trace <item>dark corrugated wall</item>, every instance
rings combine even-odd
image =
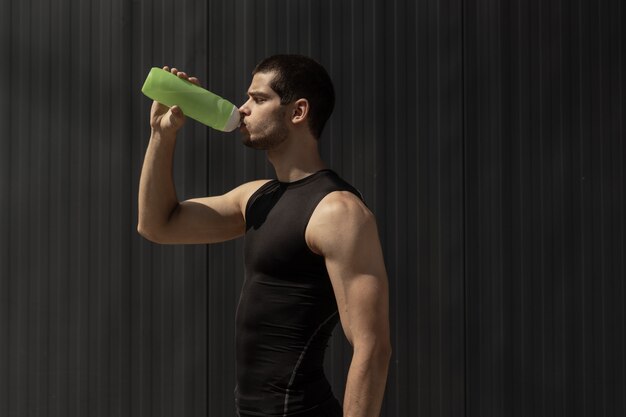
[[[328,68],[338,92],[338,105],[322,139],[322,153],[328,163],[361,190],[378,219],[390,279],[393,356],[382,416],[626,415],[624,184],[624,84],[625,6],[616,1],[499,1],[495,0],[345,1],[55,1],[4,1],[0,18],[1,78],[0,207],[0,416],[233,416],[234,315],[243,277],[241,240],[212,246],[158,246],[141,239],[135,231],[139,173],[149,134],[149,100],[138,92],[150,66],[174,65],[198,76],[208,88],[241,103],[256,61],[275,52],[311,54]],[[263,155],[239,146],[237,135],[216,133],[190,120],[178,141],[174,174],[180,199],[224,192],[244,181],[273,174]],[[341,400],[351,352],[338,327],[327,357],[327,373]]]
[[[625,230],[626,90],[626,32],[626,5],[620,1],[464,1],[465,142],[466,155],[465,184],[467,323],[467,416],[626,416],[626,411]]]

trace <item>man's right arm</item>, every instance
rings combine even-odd
[[[142,169],[139,188],[137,231],[144,237],[156,243],[214,243],[232,239],[245,234],[245,206],[249,198],[266,180],[255,181],[244,184],[221,196],[198,198],[179,202],[176,193],[172,174],[173,158],[177,132],[185,122],[185,117],[177,106],[170,108],[154,101],[151,111],[151,134]],[[172,73],[187,79],[185,74],[172,69]],[[200,83],[194,78],[188,78],[191,82]]]

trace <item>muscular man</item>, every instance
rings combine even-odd
[[[154,101],[151,111],[151,135],[140,179],[138,229],[141,235],[154,242],[166,244],[213,243],[245,236],[245,278],[236,315],[236,408],[238,416],[359,417],[379,417],[391,352],[388,312],[388,283],[375,218],[363,202],[359,192],[326,167],[319,154],[318,142],[323,128],[334,107],[334,88],[325,69],[311,58],[295,55],[276,55],[263,60],[254,70],[247,101],[239,108],[243,120],[240,130],[246,146],[265,151],[276,172],[277,179],[253,181],[242,185],[223,195],[178,201],[172,179],[172,163],[177,131],[184,125],[185,117],[177,106],[169,108]],[[353,351],[342,408],[323,373],[323,359],[329,336],[339,320]],[[199,85],[198,79],[172,67],[171,73]]]

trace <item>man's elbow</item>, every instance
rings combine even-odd
[[[166,243],[161,234],[160,234],[153,228],[148,227],[138,222],[137,228],[137,232],[144,238],[154,243],[161,244]]]
[[[177,204],[169,213],[167,216],[157,215],[157,213],[151,212],[140,207],[138,213],[137,232],[146,239],[154,243],[163,244],[174,243],[169,236],[167,232],[172,229],[169,226],[173,217],[180,208],[180,204]]]
[[[366,357],[369,357],[384,361],[389,361],[392,355],[392,347],[390,341],[386,340],[376,340],[372,341],[355,341],[354,346],[354,355],[362,355]]]
[[[377,353],[380,357],[388,361],[391,359],[392,353],[392,348],[390,343],[387,343],[382,346],[378,348]]]

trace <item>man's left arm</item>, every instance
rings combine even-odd
[[[324,257],[334,290],[345,335],[353,347],[353,355],[348,374],[344,399],[344,417],[379,417],[384,394],[391,352],[388,305],[388,282],[380,243],[374,216],[365,205],[352,194],[345,192],[337,192],[329,195],[318,206],[307,229],[307,240],[311,249]]]

